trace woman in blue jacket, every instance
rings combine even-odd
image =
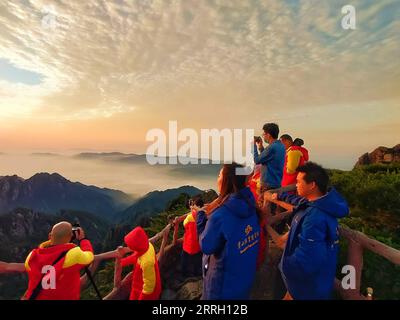
[[[219,197],[204,210],[198,212],[197,223],[200,244],[203,254],[203,300],[248,299],[256,271],[256,263],[259,247],[260,229],[256,209],[256,204],[251,191],[246,185],[246,176],[236,174],[236,169],[242,166],[234,163],[224,165],[220,172],[218,179],[218,185]]]

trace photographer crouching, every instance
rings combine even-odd
[[[85,231],[78,225],[73,227],[70,223],[65,221],[55,224],[49,234],[49,240],[43,243],[37,248],[30,252],[25,262],[25,267],[28,274],[29,280],[28,288],[21,300],[80,300],[80,271],[93,262],[94,256],[92,246],[89,240],[85,238]],[[75,240],[79,242],[78,246],[71,242]]]

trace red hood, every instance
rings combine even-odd
[[[128,247],[133,251],[140,253],[144,253],[148,250],[149,246],[149,240],[147,235],[145,231],[141,227],[137,227],[134,229],[129,233],[125,236],[124,240]]]
[[[77,246],[72,243],[63,244],[51,246],[49,241],[48,241],[41,244],[38,249],[34,250],[30,259],[29,262],[30,265],[42,266],[45,265],[50,265],[59,257],[62,252],[67,251]]]

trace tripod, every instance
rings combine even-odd
[[[88,267],[86,266],[84,269],[86,274],[94,289],[100,301],[101,300],[102,300],[101,294],[100,293],[93,279],[92,274]]]
[[[100,301],[102,299],[101,295],[95,283],[91,272],[88,267],[89,266],[85,266],[84,270],[96,293]],[[73,236],[71,240],[71,242],[76,241],[77,239],[77,233],[79,236],[80,230],[79,232],[80,224],[78,219],[75,219],[75,224],[74,222],[72,230],[73,232]]]

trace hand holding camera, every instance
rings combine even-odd
[[[258,149],[262,149],[263,147],[263,142],[261,137],[259,136],[255,136],[254,139],[255,144],[257,145]]]
[[[80,241],[84,239],[85,239],[85,233],[84,231],[78,223],[75,223],[72,228],[73,235],[72,237],[72,241],[76,240]]]

